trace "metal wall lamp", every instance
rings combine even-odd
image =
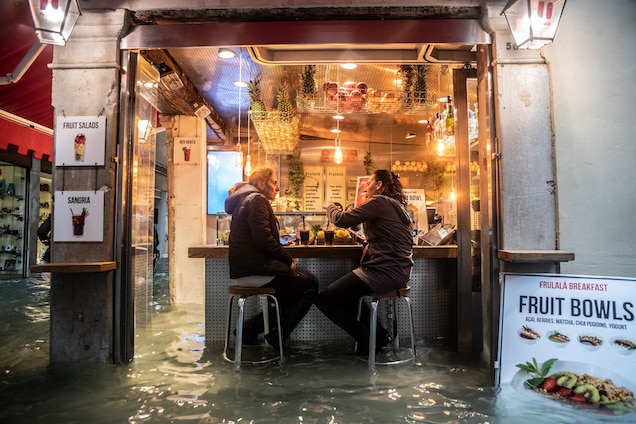
[[[538,0],[510,0],[501,12],[505,17],[511,30],[517,48],[522,49],[538,49],[554,40],[558,26],[565,4],[566,0],[556,0],[552,1]]]
[[[160,80],[168,90],[175,90],[180,88],[184,86],[183,82],[174,70],[169,66],[163,62],[162,62],[157,65],[160,76]]]
[[[64,46],[68,40],[73,29],[81,13],[79,6],[78,0],[28,0],[35,28],[35,31],[41,43]]]

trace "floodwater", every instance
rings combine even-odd
[[[369,371],[366,363],[350,355],[352,343],[342,346],[311,345],[290,348],[286,365],[273,364],[244,367],[239,371],[223,360],[221,346],[205,347],[203,305],[169,305],[167,301],[167,274],[160,269],[156,276],[151,334],[138,350],[131,364],[118,366],[95,362],[52,367],[48,364],[49,328],[49,283],[36,278],[0,282],[0,423],[59,424],[88,423],[255,423],[260,424],[312,423],[337,424],[370,423],[578,423],[598,422],[597,418],[583,415],[578,411],[527,402],[494,387],[492,372],[479,355],[464,355],[419,343],[416,364],[377,367],[375,374]]]

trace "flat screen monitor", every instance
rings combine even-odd
[[[218,151],[207,151],[207,214],[212,215],[221,213],[225,213],[224,203],[227,197],[229,188],[243,179],[242,172],[242,168],[236,167],[234,164],[235,151],[222,152]]]

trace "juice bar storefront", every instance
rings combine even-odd
[[[210,116],[168,118],[158,105],[167,134],[169,158],[170,223],[192,222],[192,213],[177,205],[192,201],[192,194],[175,189],[191,183],[193,174],[202,178],[201,191],[206,193],[200,205],[205,237],[184,237],[178,225],[169,224],[173,253],[170,258],[172,293],[200,289],[177,282],[183,266],[201,270],[206,307],[206,343],[221,343],[224,337],[229,279],[227,261],[227,219],[220,205],[209,206],[210,195],[225,192],[230,185],[218,184],[210,157],[242,154],[237,180],[245,178],[247,165],[268,164],[277,170],[282,193],[273,205],[280,219],[282,233],[293,237],[300,226],[313,228],[316,236],[326,225],[322,203],[331,199],[348,206],[356,204],[366,177],[373,168],[388,168],[399,173],[409,197],[418,232],[414,236],[414,267],[411,282],[416,336],[443,341],[453,348],[480,350],[484,336],[482,332],[482,281],[490,281],[489,214],[484,212],[491,200],[490,157],[483,154],[490,149],[489,122],[492,88],[488,86],[489,37],[476,20],[445,21],[454,31],[433,21],[338,22],[284,23],[254,24],[254,30],[233,30],[235,24],[201,24],[174,38],[167,36],[182,25],[137,26],[123,39],[122,46],[136,62],[155,63],[165,53],[184,80],[190,73],[190,66],[202,66],[201,55],[209,59],[217,73],[232,72],[227,88],[218,83],[215,95],[203,102],[214,109],[230,102],[234,114],[228,117],[224,141],[210,135]],[[286,247],[302,266],[317,276],[322,288],[358,264],[362,247],[354,243],[330,246],[318,244]],[[360,60],[356,69],[341,68],[347,52],[334,50],[334,56],[321,62],[319,51],[343,42],[343,33],[351,51],[366,44],[395,50],[399,44],[422,45],[434,39],[462,51],[457,60],[442,60],[432,47],[425,57],[415,55],[410,59]],[[341,339],[345,334],[313,308],[291,337],[291,341]],[[299,45],[310,36],[312,52],[306,50],[301,61],[289,59],[277,63],[276,45]],[[228,46],[239,56],[229,66],[213,59],[220,46]],[[241,90],[229,86],[240,77],[261,84]],[[290,114],[283,131],[275,129],[285,112]],[[193,139],[186,156],[180,144],[187,137]],[[440,239],[429,238],[436,228]],[[199,54],[197,65],[189,54]],[[442,242],[443,230],[452,232]],[[192,83],[204,89],[194,75]]]

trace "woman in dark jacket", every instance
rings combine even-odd
[[[229,242],[229,254],[230,278],[235,279],[240,286],[255,287],[274,287],[277,291],[277,298],[280,305],[283,330],[282,336],[285,341],[293,330],[311,307],[318,291],[318,283],[312,276],[297,269],[295,260],[281,247],[278,222],[270,203],[279,191],[278,183],[274,172],[271,168],[262,167],[253,171],[249,179],[249,183],[238,183],[225,201],[225,210],[232,215]],[[259,314],[247,320],[244,326],[244,339],[247,344],[255,344],[259,333],[264,331],[263,315]],[[264,337],[271,345],[278,347],[278,329],[274,328]]]
[[[361,296],[374,292],[382,292],[405,287],[409,281],[413,264],[412,255],[413,238],[412,234],[413,224],[406,208],[407,202],[402,191],[402,186],[397,175],[388,170],[376,170],[369,178],[365,202],[350,210],[344,211],[333,203],[329,203],[326,208],[328,220],[339,227],[350,227],[363,223],[366,242],[359,267],[353,270],[331,284],[319,294],[315,304],[325,315],[355,338],[358,344],[357,355],[368,355],[369,343],[369,308],[365,303],[360,323],[357,319],[358,300]],[[377,344],[376,351],[390,341],[388,333],[378,322]]]

